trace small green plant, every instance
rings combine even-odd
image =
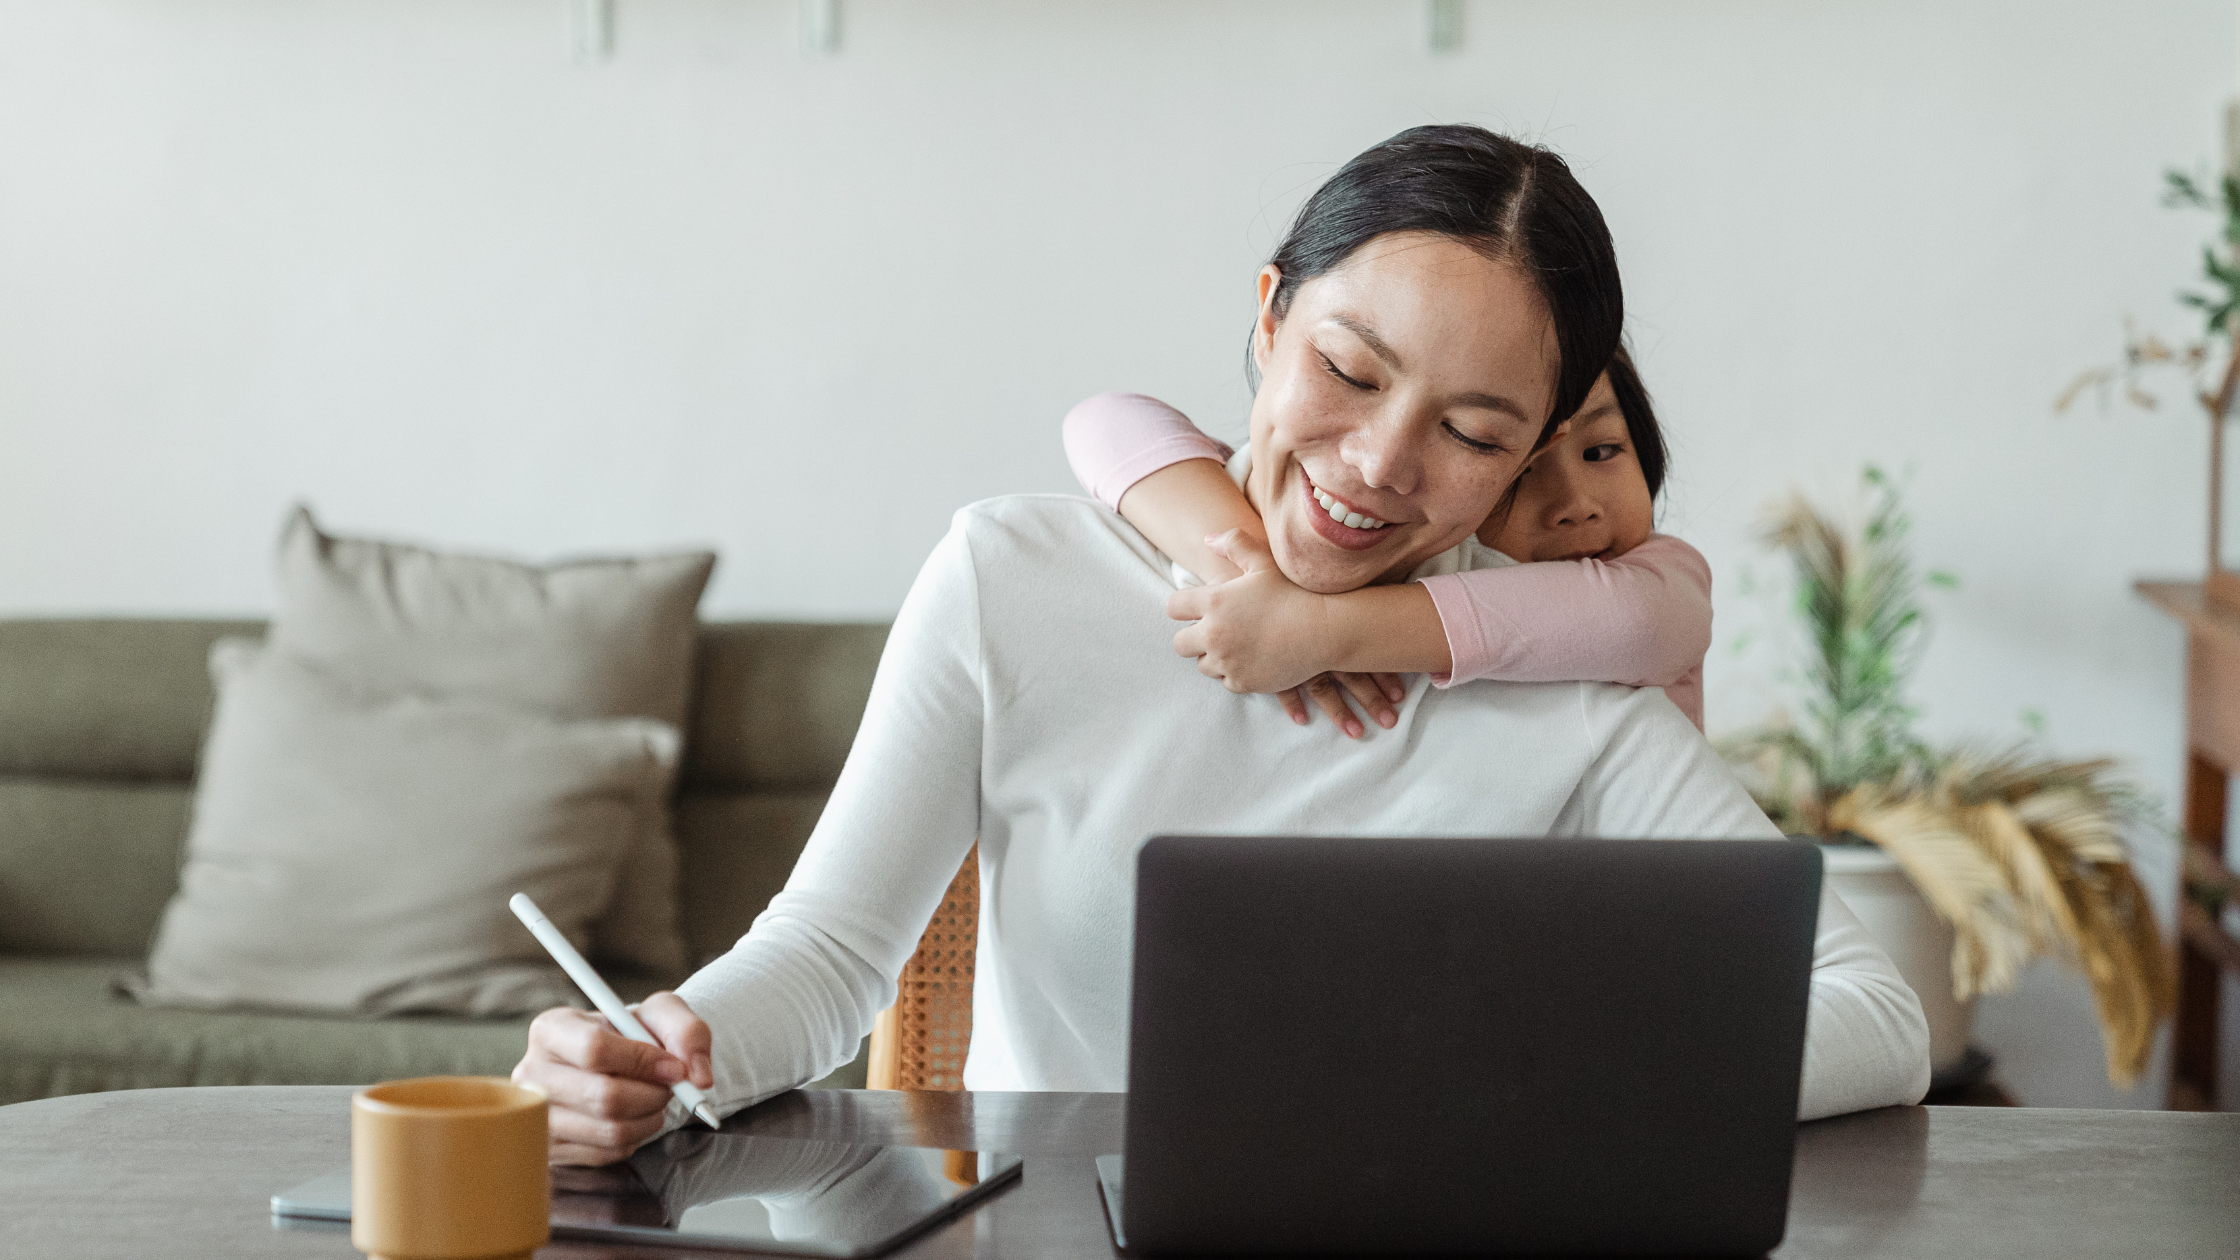
[[[1921,585],[1957,586],[1956,578],[1942,572],[1917,575],[1905,543],[1912,528],[1895,480],[1871,464],[1861,475],[1863,506],[1850,525],[1839,523],[1794,492],[1776,504],[1761,533],[1765,543],[1789,555],[1795,575],[1794,611],[1810,642],[1803,664],[1802,720],[1759,730],[1746,737],[1738,751],[1775,767],[1766,801],[1777,822],[1790,831],[1822,835],[1828,831],[1821,803],[1863,783],[1884,782],[1930,759],[1930,751],[1912,732],[1918,712],[1906,699],[1905,686],[1925,645],[1927,625],[1919,598]]]
[[[1862,505],[1839,519],[1794,493],[1776,504],[1762,536],[1788,557],[1796,580],[1795,614],[1806,634],[1801,720],[1779,720],[1721,743],[1761,806],[1784,830],[1832,842],[1878,845],[1901,865],[1937,915],[1955,929],[1952,981],[1956,998],[2010,988],[2030,958],[2051,951],[2072,959],[2094,985],[2111,1081],[2127,1086],[2144,1068],[2158,1023],[2173,1003],[2172,981],[2159,930],[2122,842],[2126,826],[2154,824],[2152,807],[2102,760],[2069,761],[2036,754],[2027,747],[1933,749],[1917,736],[1905,688],[1927,642],[1921,587],[1957,585],[1946,573],[1917,575],[1906,546],[1910,526],[1896,482],[1871,465],[1862,476]]]
[[[2207,177],[2191,175],[2173,168],[2165,170],[2164,206],[2196,209],[2222,213],[2223,223],[2221,238],[2228,251],[2240,246],[2240,180],[2228,171],[2217,182],[2219,195],[2212,197],[2205,187]],[[2222,292],[2211,294],[2180,292],[2178,301],[2203,312],[2206,318],[2206,334],[2211,337],[2229,333],[2232,316],[2240,309],[2240,266],[2220,260],[2213,246],[2202,246],[2203,278]]]
[[[2215,423],[2229,413],[2240,358],[2229,354],[2229,342],[2240,329],[2234,322],[2240,311],[2240,177],[2230,170],[2215,178],[2171,168],[2164,170],[2162,204],[2168,208],[2210,211],[2222,219],[2217,241],[2202,245],[2200,278],[2210,291],[2181,290],[2176,294],[2179,303],[2202,313],[2203,335],[2174,347],[2152,333],[2141,333],[2127,318],[2121,361],[2082,372],[2055,398],[2054,411],[2063,413],[2088,390],[2099,394],[2104,409],[2111,389],[2120,383],[2125,401],[2146,411],[2158,408],[2160,397],[2145,387],[2144,378],[2149,372],[2174,369],[2183,373],[2189,387]],[[2227,351],[2221,382],[2212,391],[2204,374],[2219,349]],[[2226,257],[2221,257],[2216,244],[2221,243]]]

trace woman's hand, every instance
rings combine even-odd
[[[514,1081],[541,1089],[549,1097],[549,1163],[564,1165],[603,1165],[624,1159],[661,1129],[673,1083],[688,1079],[701,1089],[713,1088],[710,1029],[675,994],[660,991],[633,1009],[640,1022],[663,1044],[659,1048],[622,1037],[600,1014],[568,1008],[547,1009],[532,1022],[525,1056],[511,1074]]]
[[[1177,633],[1174,644],[1177,655],[1196,658],[1200,671],[1238,693],[1278,693],[1294,722],[1310,722],[1306,701],[1311,698],[1348,736],[1359,737],[1364,729],[1343,697],[1351,695],[1380,726],[1390,727],[1397,718],[1393,706],[1404,693],[1396,676],[1324,673],[1340,649],[1333,643],[1329,599],[1293,584],[1277,567],[1265,542],[1240,529],[1206,539],[1208,547],[1243,571],[1240,577],[1211,586],[1184,588],[1168,598],[1169,616],[1194,623]]]

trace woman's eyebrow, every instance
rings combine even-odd
[[[1477,392],[1470,392],[1453,396],[1449,401],[1451,406],[1487,409],[1505,413],[1521,421],[1535,423],[1520,406],[1505,397]]]
[[[1329,320],[1352,332],[1365,343],[1375,355],[1396,370],[1401,370],[1403,366],[1399,355],[1372,327],[1354,317],[1342,313],[1330,315]]]
[[[1375,355],[1397,371],[1404,369],[1399,355],[1374,329],[1357,318],[1343,313],[1336,313],[1327,317],[1328,321],[1346,329],[1362,340]],[[1487,409],[1506,413],[1529,423],[1534,423],[1521,406],[1502,396],[1478,392],[1469,392],[1452,397],[1449,401],[1452,406]]]

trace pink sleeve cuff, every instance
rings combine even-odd
[[[1490,667],[1492,656],[1486,632],[1477,615],[1477,610],[1459,573],[1423,578],[1420,583],[1433,600],[1450,650],[1450,672],[1430,675],[1435,687],[1451,687],[1457,678],[1467,681],[1478,677]]]
[[[1232,450],[1201,432],[1182,413],[1156,400],[1137,394],[1105,393],[1083,400],[1064,417],[1063,438],[1070,466],[1085,491],[1116,511],[1121,498],[1134,484],[1154,472],[1187,459],[1203,458],[1226,462]]]

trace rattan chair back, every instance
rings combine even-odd
[[[872,1035],[867,1085],[875,1089],[960,1090],[972,1030],[972,999],[980,897],[978,856],[975,845],[955,876],[913,954],[901,972],[896,1003],[878,1017]]]

